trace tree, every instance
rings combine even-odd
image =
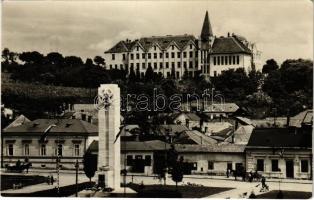
[[[65,66],[68,67],[73,67],[83,65],[83,62],[81,58],[76,56],[67,56],[67,58],[66,56],[64,60],[65,62]]]
[[[97,170],[97,155],[92,155],[90,151],[87,151],[84,155],[83,159],[83,163],[84,167],[83,169],[85,173],[85,175],[89,178],[90,182],[91,185],[91,178],[94,177],[95,173]]]
[[[4,65],[5,64],[9,64],[9,60],[10,50],[8,48],[4,48],[2,52],[2,59],[5,61],[2,61]]]
[[[176,161],[176,164],[173,166],[171,176],[172,174],[172,179],[175,183],[176,181],[176,191],[177,189],[178,182],[181,182],[183,179],[183,157],[181,156],[179,160],[180,161]]]
[[[19,55],[19,59],[27,64],[42,64],[44,60],[44,56],[40,53],[36,51],[32,51],[34,52],[24,52]]]
[[[271,59],[267,60],[265,65],[263,66],[262,73],[267,74],[268,74],[272,71],[277,70],[279,67],[277,63],[274,59]]]
[[[91,58],[87,58],[85,64],[87,67],[91,67],[94,66],[93,61]]]
[[[46,60],[49,64],[58,65],[62,65],[64,61],[64,57],[62,56],[63,55],[57,52],[50,52],[52,53],[48,53],[46,56]]]
[[[151,66],[149,66],[146,71],[145,74],[145,81],[149,82],[147,81],[153,81],[154,76],[154,72]]]
[[[104,67],[105,63],[105,59],[100,56],[95,56],[94,59],[94,63],[95,61],[96,65],[103,67]]]

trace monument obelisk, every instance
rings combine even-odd
[[[98,89],[98,103],[97,101],[98,110],[99,147],[98,158],[98,179],[102,178],[105,182],[105,188],[111,188],[117,191],[120,187],[120,137],[118,136],[120,128],[120,88],[115,84],[102,84]]]

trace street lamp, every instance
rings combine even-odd
[[[74,196],[78,197],[78,175],[79,163],[77,159],[75,164],[76,174],[76,195]]]

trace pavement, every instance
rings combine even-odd
[[[235,188],[234,189],[208,196],[208,198],[244,198],[251,194],[252,190],[257,195],[261,193],[260,190],[261,186],[256,187],[260,182],[244,182],[239,179],[236,182],[233,177],[228,178],[223,176],[191,175],[185,175],[182,182],[177,185],[195,184],[210,187]],[[265,183],[269,186],[270,190],[279,190],[279,186],[281,190],[296,191],[312,192],[312,180],[282,179],[267,179]],[[15,190],[11,189],[0,192],[3,193],[30,193],[54,188],[58,185],[55,181],[54,185],[49,185],[46,183],[38,184],[30,186]],[[142,181],[145,185],[156,184],[161,184],[160,180],[152,176],[134,175],[128,175],[126,178],[126,182],[141,183]],[[71,185],[75,184],[75,173],[72,171],[63,170],[65,171],[60,171],[60,187]],[[49,176],[53,175],[54,178],[57,178],[57,173],[53,170],[31,170],[28,175],[34,175]],[[79,183],[90,181],[85,175],[84,172],[80,171],[78,178]],[[168,176],[165,182],[169,185],[175,185],[175,182],[172,181],[170,176]],[[1,172],[1,174],[16,175],[13,173],[9,173]],[[243,195],[245,192],[247,196]],[[95,180],[96,176],[95,178],[91,180]]]
[[[260,194],[264,192],[260,192],[261,186],[256,187],[260,182],[244,182],[240,180],[235,181],[234,178],[219,177],[205,177],[201,178],[196,176],[190,176],[186,175],[188,176],[184,176],[183,181],[177,185],[195,184],[210,187],[235,188],[230,190],[212,195],[205,198],[243,198],[248,197],[253,190],[256,195]],[[281,190],[293,191],[297,191],[312,192],[312,182],[308,180],[296,180],[293,182],[280,182],[276,179],[270,181],[266,180],[266,183],[269,187],[269,191],[274,190],[279,190],[279,186]],[[160,180],[155,178],[144,176],[133,176],[133,183],[139,183],[143,182],[144,185],[157,184],[161,184]],[[166,184],[171,185],[175,185],[175,182],[171,181],[171,177],[167,177]],[[132,176],[127,176],[127,182],[132,182]],[[246,193],[246,195],[242,194]]]

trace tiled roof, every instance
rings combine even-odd
[[[194,121],[200,121],[200,118],[197,114],[189,112],[187,113],[183,113],[175,114],[171,117],[174,117],[175,120],[177,118],[181,115],[185,115],[189,120]]]
[[[244,117],[239,116],[235,117],[235,118],[240,121],[241,124],[250,125],[252,125],[252,123],[251,119],[246,118]]]
[[[121,151],[162,151],[170,148],[170,146],[169,144],[159,140],[153,140],[149,141],[121,141],[120,145],[121,147]],[[98,142],[99,141],[95,140],[94,140],[87,149],[93,152],[98,152]]]
[[[244,126],[240,126],[234,133],[234,142],[237,144],[247,144],[251,136],[252,132],[254,128],[252,125],[248,125]]]
[[[196,130],[192,130],[194,131],[185,131],[184,134],[185,134],[192,140],[197,144],[202,145],[218,144],[216,140],[205,135]]]
[[[26,117],[23,115],[21,115],[18,117],[11,123],[5,128],[3,129],[5,130],[10,129],[8,128],[19,126],[25,124],[23,123],[27,123],[31,121]]]
[[[221,144],[203,145],[184,145],[178,144],[180,145],[175,145],[175,149],[179,152],[194,152],[198,153],[203,152],[224,153],[243,153],[245,149],[245,145],[229,144]]]
[[[312,146],[312,129],[290,128],[265,128],[263,129],[259,128],[255,128],[252,133],[250,138],[248,144],[247,143],[248,148],[268,147],[271,148],[279,147],[288,148],[296,147],[303,148],[311,148]]]
[[[251,52],[242,42],[235,38],[236,37],[230,36],[232,37],[225,37],[215,38],[212,49],[211,54],[220,54],[237,53],[242,53],[251,54]]]
[[[144,37],[134,41],[121,41],[117,43],[117,44],[107,51],[104,53],[117,53],[126,52],[131,50],[138,44],[140,44],[140,48],[141,46],[146,53],[153,45],[156,45],[159,49],[159,47],[163,50],[167,49],[172,44],[176,46],[181,50],[183,50],[191,41],[194,45],[198,45],[194,43],[196,39],[193,35],[189,35],[185,34],[187,35],[179,35],[171,36],[173,35],[165,36],[160,36]]]
[[[161,125],[158,127],[159,131],[162,135],[165,135],[168,131],[173,134],[181,133],[185,131],[189,130],[186,126],[182,125],[173,124],[170,124],[166,125]]]
[[[57,126],[51,128],[49,132],[52,133],[98,133],[98,127],[94,125],[84,121],[76,119],[38,119],[33,121],[25,123],[22,125],[14,127],[11,127],[3,131],[5,133],[17,133],[32,134],[37,133],[41,134],[42,133],[50,126],[54,124]]]
[[[192,152],[199,153],[203,152],[224,153],[243,153],[245,148],[245,145],[228,144],[216,145],[218,144],[204,145],[182,144],[174,144],[176,151],[181,152]],[[125,142],[121,141],[121,151],[152,151],[150,152],[157,151],[163,151],[170,148],[169,144],[159,140],[153,140],[149,141],[131,141]],[[88,148],[88,150],[89,150],[95,153],[98,153],[98,141],[94,140]]]

